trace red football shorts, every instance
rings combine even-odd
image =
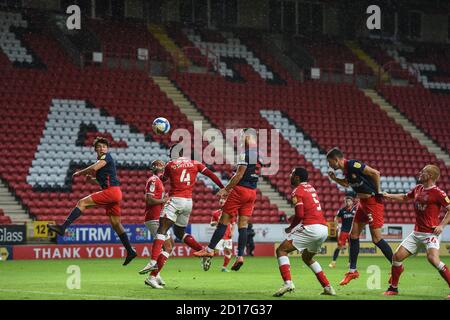
[[[122,194],[121,190],[119,186],[114,186],[92,194],[91,195],[92,200],[99,206],[105,207],[107,216],[120,216],[121,212],[120,203],[122,199]]]
[[[342,230],[339,234],[338,241],[338,246],[341,247],[345,246],[349,238],[349,233],[347,232],[342,232]]]
[[[237,215],[242,216],[251,216],[253,212],[254,206],[256,199],[256,189],[252,189],[241,186],[235,186],[228,196],[226,202],[224,203],[222,211],[234,217]]]
[[[384,216],[384,206],[382,200],[378,200],[374,196],[364,199],[360,199],[360,200],[354,219],[355,222],[360,223],[369,224],[370,228],[375,229],[381,228],[384,223],[383,214]]]

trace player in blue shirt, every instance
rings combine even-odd
[[[330,167],[334,170],[342,170],[344,174],[345,178],[341,179],[336,177],[334,171],[329,171],[329,177],[338,184],[346,188],[351,187],[360,201],[356,211],[350,236],[350,270],[346,274],[340,285],[346,285],[352,280],[358,278],[359,274],[356,268],[360,247],[359,238],[361,233],[365,228],[368,223],[371,234],[373,243],[381,250],[391,264],[393,253],[391,247],[382,237],[381,229],[384,223],[383,216],[384,212],[383,197],[381,190],[381,179],[380,172],[357,160],[349,160],[345,159],[343,153],[338,148],[334,148],[327,152],[327,160]]]
[[[261,166],[257,146],[257,134],[255,129],[248,128],[243,130],[241,138],[244,146],[244,152],[239,157],[236,171],[226,187],[220,190],[217,195],[221,197],[227,197],[222,210],[223,211],[220,220],[208,246],[204,249],[193,254],[198,257],[211,258],[214,256],[214,249],[219,241],[223,238],[232,217],[235,219],[238,215],[238,252],[236,260],[230,270],[238,271],[244,263],[243,257],[247,242],[247,228],[249,219],[252,215],[256,198],[256,192]],[[210,263],[208,259],[204,259],[204,263]]]
[[[51,224],[47,225],[49,229],[63,236],[66,228],[70,225],[87,209],[92,207],[101,206],[106,209],[106,214],[109,216],[111,224],[127,251],[127,256],[123,265],[126,265],[137,256],[136,252],[132,249],[127,235],[121,223],[120,217],[121,211],[120,203],[122,199],[122,194],[116,172],[116,164],[110,153],[108,153],[109,143],[107,139],[98,136],[94,141],[93,145],[97,156],[97,162],[90,166],[73,174],[73,177],[84,175],[86,177],[86,181],[100,186],[102,190],[85,197],[78,201],[77,205],[70,213],[66,220],[62,225]]]
[[[329,266],[331,268],[335,268],[337,259],[341,250],[345,248],[347,243],[352,226],[355,213],[356,213],[356,208],[355,201],[354,197],[350,195],[346,195],[344,201],[344,205],[337,213],[334,219],[337,226],[338,222],[338,219],[341,219],[341,228],[338,227],[338,246],[335,250],[333,255],[333,259]]]

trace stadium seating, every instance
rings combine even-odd
[[[388,40],[377,40],[371,39],[369,40],[364,40],[360,41],[360,47],[376,61],[379,66],[384,68],[389,74],[392,78],[406,80],[413,83],[417,80],[412,73],[409,72],[405,63],[402,64],[394,45]]]
[[[89,26],[93,32],[97,35],[102,45],[102,50],[106,56],[121,57],[125,58],[136,57],[139,48],[144,48],[148,49],[149,60],[168,61],[172,58],[170,55],[148,31],[145,23],[133,22],[120,22],[96,20],[89,20]]]
[[[383,86],[378,89],[394,106],[428,135],[444,150],[450,154],[450,139],[448,117],[449,113],[450,95],[434,93],[420,86],[408,87]]]
[[[259,128],[272,128],[264,114],[279,110],[293,127],[296,137],[300,131],[320,150],[314,155],[305,149],[301,151],[284,135],[280,147],[281,152],[280,165],[281,171],[268,179],[284,195],[288,198],[290,189],[288,177],[290,169],[296,165],[305,165],[312,173],[312,182],[318,190],[329,218],[340,205],[341,197],[337,188],[325,177],[323,155],[326,150],[339,145],[349,157],[361,159],[380,170],[382,175],[392,180],[383,180],[383,188],[395,192],[403,191],[411,186],[418,171],[425,164],[431,162],[439,164],[443,172],[447,172],[447,168],[406,132],[368,99],[362,92],[352,85],[334,84],[327,84],[312,82],[277,85],[269,84],[260,77],[259,81],[254,81],[255,74],[248,65],[236,63],[235,68],[243,71],[244,81],[237,82],[218,75],[192,74],[173,74],[172,78],[211,121],[223,131],[231,125],[240,127],[255,126]],[[386,202],[387,215],[386,220],[392,222],[410,221],[411,215],[403,216],[403,210],[407,207],[411,209],[410,205],[395,205]],[[260,116],[254,111],[260,111]],[[447,180],[442,182],[446,185]]]
[[[12,224],[10,223],[12,222],[10,217],[4,214],[6,213],[0,208],[0,225]]]
[[[297,40],[301,45],[305,47],[310,54],[315,60],[315,67],[318,67],[328,72],[339,73],[345,73],[345,63],[353,63],[355,72],[356,74],[369,75],[373,75],[373,71],[362,61],[341,41],[324,36],[322,37],[316,37],[312,39],[301,39]]]
[[[27,23],[22,17],[20,13],[8,12],[0,12],[0,47],[6,55],[11,62],[28,63],[32,63],[32,56],[28,53],[26,49],[21,42],[13,32],[11,32],[11,27],[22,28],[27,28]]]
[[[2,148],[0,152],[0,174],[15,191],[16,195],[37,219],[61,222],[79,198],[97,190],[95,186],[85,185],[82,179],[77,179],[72,183],[70,177],[74,169],[95,161],[90,144],[95,135],[105,135],[113,139],[112,145],[119,167],[119,174],[124,195],[123,208],[123,222],[128,223],[143,223],[143,191],[148,173],[148,162],[157,157],[166,159],[170,136],[156,136],[151,129],[151,120],[157,116],[169,117],[173,128],[185,128],[193,133],[193,125],[166,96],[152,80],[143,73],[135,71],[109,70],[90,67],[80,70],[75,67],[53,39],[41,33],[29,33],[26,40],[47,66],[49,71],[9,69],[0,76],[5,85],[0,90],[0,102],[2,106],[0,122],[9,128],[8,132],[0,137]],[[211,208],[217,207],[217,200],[212,192],[211,183],[205,178],[196,185],[194,195],[195,206],[192,222],[210,223]],[[278,209],[260,194],[254,222],[279,222]],[[107,223],[108,219],[102,209],[90,209],[80,218],[79,223]],[[258,213],[272,213],[270,217]],[[230,172],[230,168],[225,168],[224,173]],[[19,150],[17,144],[25,144]]]
[[[16,68],[3,47],[0,53],[1,78],[0,97],[0,127],[9,129],[0,136],[0,177],[5,180],[33,217],[40,220],[62,221],[78,199],[98,189],[92,185],[85,185],[82,178],[70,179],[73,171],[95,160],[90,144],[96,135],[103,135],[111,139],[124,195],[123,218],[124,223],[142,223],[143,193],[149,162],[156,157],[167,159],[166,153],[170,136],[157,136],[152,132],[150,122],[157,116],[168,117],[173,128],[185,128],[193,133],[193,125],[145,73],[134,70],[109,70],[91,65],[81,70],[75,66],[56,41],[47,34],[34,29],[22,37],[45,66],[46,70]],[[293,166],[305,166],[310,173],[311,182],[317,189],[329,221],[342,203],[343,191],[326,177],[327,165],[323,157],[327,149],[339,145],[348,157],[364,160],[381,171],[383,190],[401,191],[411,186],[413,178],[425,163],[438,163],[442,171],[442,186],[450,191],[449,170],[366,97],[353,85],[312,82],[298,83],[264,50],[257,38],[247,35],[181,28],[174,24],[167,27],[169,34],[179,46],[191,46],[199,50],[189,58],[202,56],[208,47],[219,60],[215,74],[173,73],[170,77],[214,126],[225,132],[226,128],[252,127],[281,130],[279,173],[266,179],[285,197],[290,198],[289,174]],[[168,54],[149,33],[145,25],[129,24],[123,29],[111,22],[91,21],[89,26],[97,33],[104,48],[119,54],[129,55],[140,47],[150,47],[150,58],[165,60]],[[212,208],[217,207],[217,200],[212,192],[212,184],[203,178],[195,187],[192,223],[209,223]],[[280,221],[281,211],[259,192],[253,222],[275,223]],[[387,203],[386,208],[386,221],[396,223],[410,222],[414,216],[411,205]],[[103,209],[90,209],[79,219],[80,223],[108,223]],[[331,51],[348,63],[352,53],[337,45]],[[215,164],[212,168],[225,180],[229,178],[232,168]],[[448,147],[447,137],[430,130],[430,135]],[[399,110],[403,102],[409,100],[404,93],[395,93]],[[381,92],[391,100],[390,92],[397,88],[380,88]],[[443,105],[436,118],[449,119]],[[424,92],[417,92],[417,101],[427,97]],[[420,124],[419,113],[415,112],[412,120]],[[443,121],[438,123],[442,132],[447,132]],[[329,48],[326,42],[321,48]]]

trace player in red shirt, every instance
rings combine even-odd
[[[308,182],[308,173],[306,168],[293,168],[290,178],[292,186],[296,188],[292,193],[292,201],[295,206],[295,214],[289,227],[284,230],[289,234],[276,250],[279,265],[279,269],[284,282],[283,286],[273,295],[276,297],[281,297],[287,292],[293,292],[295,287],[291,279],[290,264],[288,254],[296,250],[301,252],[303,261],[315,274],[318,280],[324,289],[322,294],[327,295],[336,295],[335,291],[326,277],[319,263],[313,259],[315,255],[319,250],[328,237],[328,230],[327,223],[324,217],[316,190]]]
[[[183,150],[178,143],[170,148],[171,161],[166,164],[163,177],[163,180],[169,179],[171,188],[169,193],[170,199],[164,206],[162,211],[156,236],[153,245],[150,263],[141,271],[146,272],[158,269],[157,260],[161,252],[162,247],[166,239],[167,231],[173,226],[175,236],[180,239],[195,251],[199,251],[203,248],[191,235],[186,233],[185,229],[188,224],[193,205],[192,198],[192,192],[199,172],[208,177],[220,188],[224,188],[223,184],[217,176],[203,164],[197,161],[183,157]]]
[[[415,230],[403,241],[394,254],[392,263],[390,285],[385,295],[398,295],[398,285],[400,276],[404,269],[402,262],[408,257],[417,253],[419,246],[425,246],[428,260],[439,272],[450,287],[450,272],[448,267],[440,260],[439,255],[440,242],[441,234],[450,220],[450,199],[444,192],[436,186],[436,181],[439,179],[440,171],[438,167],[434,165],[426,165],[420,172],[418,180],[420,183],[407,194],[391,194],[385,193],[384,198],[405,202],[409,200],[414,200],[414,205],[416,216]],[[442,207],[446,208],[446,214],[440,223],[439,216]]]
[[[247,128],[243,130],[241,140],[244,146],[244,152],[239,155],[239,159],[235,173],[225,188],[219,191],[217,195],[223,197],[227,197],[219,223],[208,245],[205,249],[194,253],[195,256],[204,258],[204,264],[211,262],[209,261],[214,255],[214,250],[217,244],[223,237],[232,219],[238,217],[238,249],[237,258],[230,270],[238,271],[244,263],[243,255],[247,244],[247,232],[248,222],[252,215],[256,199],[257,189],[257,183],[259,178],[260,164],[257,143],[256,129]]]
[[[147,181],[145,188],[145,200],[146,204],[145,211],[145,224],[154,239],[157,234],[157,230],[159,226],[159,220],[163,205],[170,199],[164,195],[165,192],[163,183],[161,180],[164,170],[165,163],[161,160],[154,160],[151,164],[151,170],[152,174]],[[165,284],[160,275],[162,269],[167,260],[170,256],[174,243],[173,239],[169,234],[163,245],[163,250],[157,260],[158,270],[153,270],[149,276],[145,281],[145,284],[157,289],[162,288]],[[139,273],[144,274],[149,271],[143,270]]]
[[[224,255],[224,259],[222,267],[222,272],[229,272],[227,267],[232,257],[233,242],[232,238],[234,233],[235,225],[235,221],[233,220],[227,227],[226,233],[216,246],[215,251],[223,251]],[[222,207],[221,209],[214,211],[211,220],[210,225],[214,227],[218,225],[220,218],[222,214]],[[208,258],[203,265],[205,271],[207,271],[211,264]],[[223,205],[226,199],[221,199],[219,204]]]

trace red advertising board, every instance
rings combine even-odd
[[[116,244],[94,244],[86,245],[34,245],[12,246],[14,260],[38,260],[61,259],[85,259],[108,258],[125,258],[126,252],[122,245]],[[254,253],[255,256],[274,256],[274,244],[257,243]],[[175,257],[187,257],[192,256],[193,250],[186,245],[176,243],[172,255]],[[134,247],[137,252],[139,257],[149,258],[151,253],[151,244],[136,244]],[[235,245],[235,251],[238,249]]]

